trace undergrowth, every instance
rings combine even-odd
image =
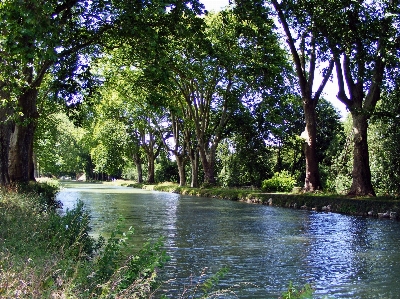
[[[54,200],[54,192],[47,191],[54,188],[36,184],[1,192],[0,203],[0,298],[143,298],[149,298],[157,284],[157,270],[168,259],[162,248],[162,240],[152,243],[147,243],[134,255],[129,255],[127,246],[132,230],[125,233],[121,231],[119,224],[107,240],[103,238],[95,239],[90,236],[90,218],[81,201],[74,208],[62,214],[53,206],[48,205]]]

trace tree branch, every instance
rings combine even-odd
[[[344,104],[349,108],[351,107],[352,103],[348,97],[347,96],[345,90],[343,71],[339,55],[336,53],[335,55],[334,53],[334,58],[338,83],[338,91],[337,98]]]
[[[382,46],[383,40],[382,42],[383,37],[381,37],[378,44],[377,53],[375,61],[375,64],[373,72],[373,79],[364,103],[364,109],[371,110],[375,108],[376,104],[380,98],[380,94],[381,86],[383,81],[383,77],[385,69],[385,63],[382,56],[384,51],[384,47]]]
[[[317,91],[314,96],[314,100],[317,101],[319,100],[320,96],[328,81],[330,76],[331,76],[333,70],[334,64],[334,59],[332,58],[329,64],[327,71],[324,76],[322,81]]]
[[[316,47],[315,42],[315,38],[314,34],[312,34],[311,39],[311,46],[312,48],[310,58],[309,71],[309,75],[307,85],[307,89],[310,94],[312,94],[312,89],[314,81],[315,72],[316,64],[316,55],[315,50]],[[318,98],[317,98],[312,99],[318,101]]]
[[[284,29],[285,33],[287,37],[287,42],[291,51],[295,65],[297,74],[298,75],[300,88],[304,97],[306,90],[307,82],[306,78],[302,69],[302,64],[296,48],[295,45],[294,40],[291,34],[288,23],[282,10],[280,6],[277,1],[278,0],[272,0],[272,3],[274,7],[278,14],[279,19]]]

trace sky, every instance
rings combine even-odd
[[[344,119],[348,113],[344,104],[341,103],[336,97],[338,90],[336,78],[336,74],[334,71],[333,80],[328,82],[324,89],[322,96],[326,99],[331,102],[334,107],[340,112],[342,119]],[[206,9],[210,11],[217,11],[228,5],[229,5],[229,0],[199,0],[204,4]],[[319,75],[316,79],[317,81],[319,76],[318,86],[316,83],[314,88],[317,89],[322,79]]]

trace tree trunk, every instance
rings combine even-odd
[[[212,145],[209,151],[209,153],[207,156],[206,150],[204,145],[200,145],[199,148],[200,157],[204,172],[204,182],[209,185],[213,185],[212,186],[216,184],[215,173],[214,175],[215,155],[215,150]]]
[[[348,195],[355,196],[363,196],[367,195],[372,196],[376,196],[372,185],[371,178],[371,174],[369,164],[369,155],[367,139],[368,121],[368,117],[361,113],[352,113],[353,122],[354,142],[353,157],[352,184]]]
[[[7,119],[10,114],[11,116],[11,109],[0,108],[0,186],[6,186],[10,183],[8,167],[9,161],[9,150],[10,138],[12,133],[13,123]]]
[[[28,171],[29,179],[30,181],[34,181],[36,180],[35,171],[35,163],[34,158],[35,160],[33,148],[34,148],[34,137],[33,135],[31,143],[32,141],[32,143],[30,147],[30,152],[29,154],[30,158]]]
[[[154,161],[155,161],[154,155],[148,154],[148,174],[147,183],[152,184],[156,183],[155,182],[155,165]]]
[[[31,178],[32,169],[33,141],[38,115],[36,104],[37,94],[38,94],[37,89],[31,88],[21,95],[18,101],[19,106],[21,110],[21,116],[16,124],[11,137],[9,157],[9,176],[11,182],[28,182]]]
[[[133,154],[133,159],[135,163],[137,172],[137,182],[139,183],[143,183],[143,175],[142,162],[140,157],[140,153],[138,152]]]
[[[304,103],[305,120],[306,124],[305,133],[305,141],[304,148],[306,163],[306,172],[305,183],[304,187],[305,191],[311,191],[321,190],[322,186],[319,173],[317,156],[316,151],[316,117],[315,106],[313,101],[308,101]]]
[[[185,157],[186,156],[182,155],[175,154],[179,175],[179,186],[184,186],[186,185],[186,181],[185,164]]]
[[[199,187],[198,178],[199,160],[199,154],[198,150],[194,149],[191,149],[190,152],[189,156],[191,163],[191,185],[189,185],[193,188],[197,188]]]

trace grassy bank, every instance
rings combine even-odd
[[[142,189],[176,193],[188,195],[232,200],[256,204],[261,204],[281,207],[339,213],[354,215],[385,218],[400,219],[400,200],[389,197],[349,197],[342,195],[318,193],[264,193],[256,189],[239,189],[217,188],[200,188],[180,187],[174,183],[163,183],[155,185],[137,184],[133,182],[117,181],[117,184]]]
[[[108,240],[92,238],[89,234],[90,228],[90,219],[81,202],[75,208],[61,215],[55,207],[54,194],[56,187],[42,184],[33,184],[9,190],[0,192],[0,298],[151,298],[152,290],[156,283],[157,269],[166,259],[165,253],[161,249],[161,243],[153,244],[144,244],[137,255],[128,255],[125,249],[127,234],[118,231],[118,226]]]
[[[81,201],[72,209],[64,213],[60,213],[59,205],[53,198],[59,186],[46,184],[32,184],[9,190],[0,190],[0,298],[63,298],[67,299],[94,298],[167,298],[155,291],[162,285],[162,293],[167,292],[169,284],[157,276],[158,270],[168,260],[161,241],[143,244],[142,248],[135,248],[136,253],[132,256],[132,249],[127,244],[132,231],[122,232],[117,224],[109,239],[100,238],[96,239],[90,236],[90,218]],[[197,298],[222,298],[227,294],[235,295],[240,286],[233,286],[220,289],[218,285],[219,279],[227,273],[228,269],[222,269],[216,273],[202,273],[193,281],[194,277],[188,277],[188,284],[183,287],[180,299]],[[290,287],[280,298],[303,298],[304,291]]]

